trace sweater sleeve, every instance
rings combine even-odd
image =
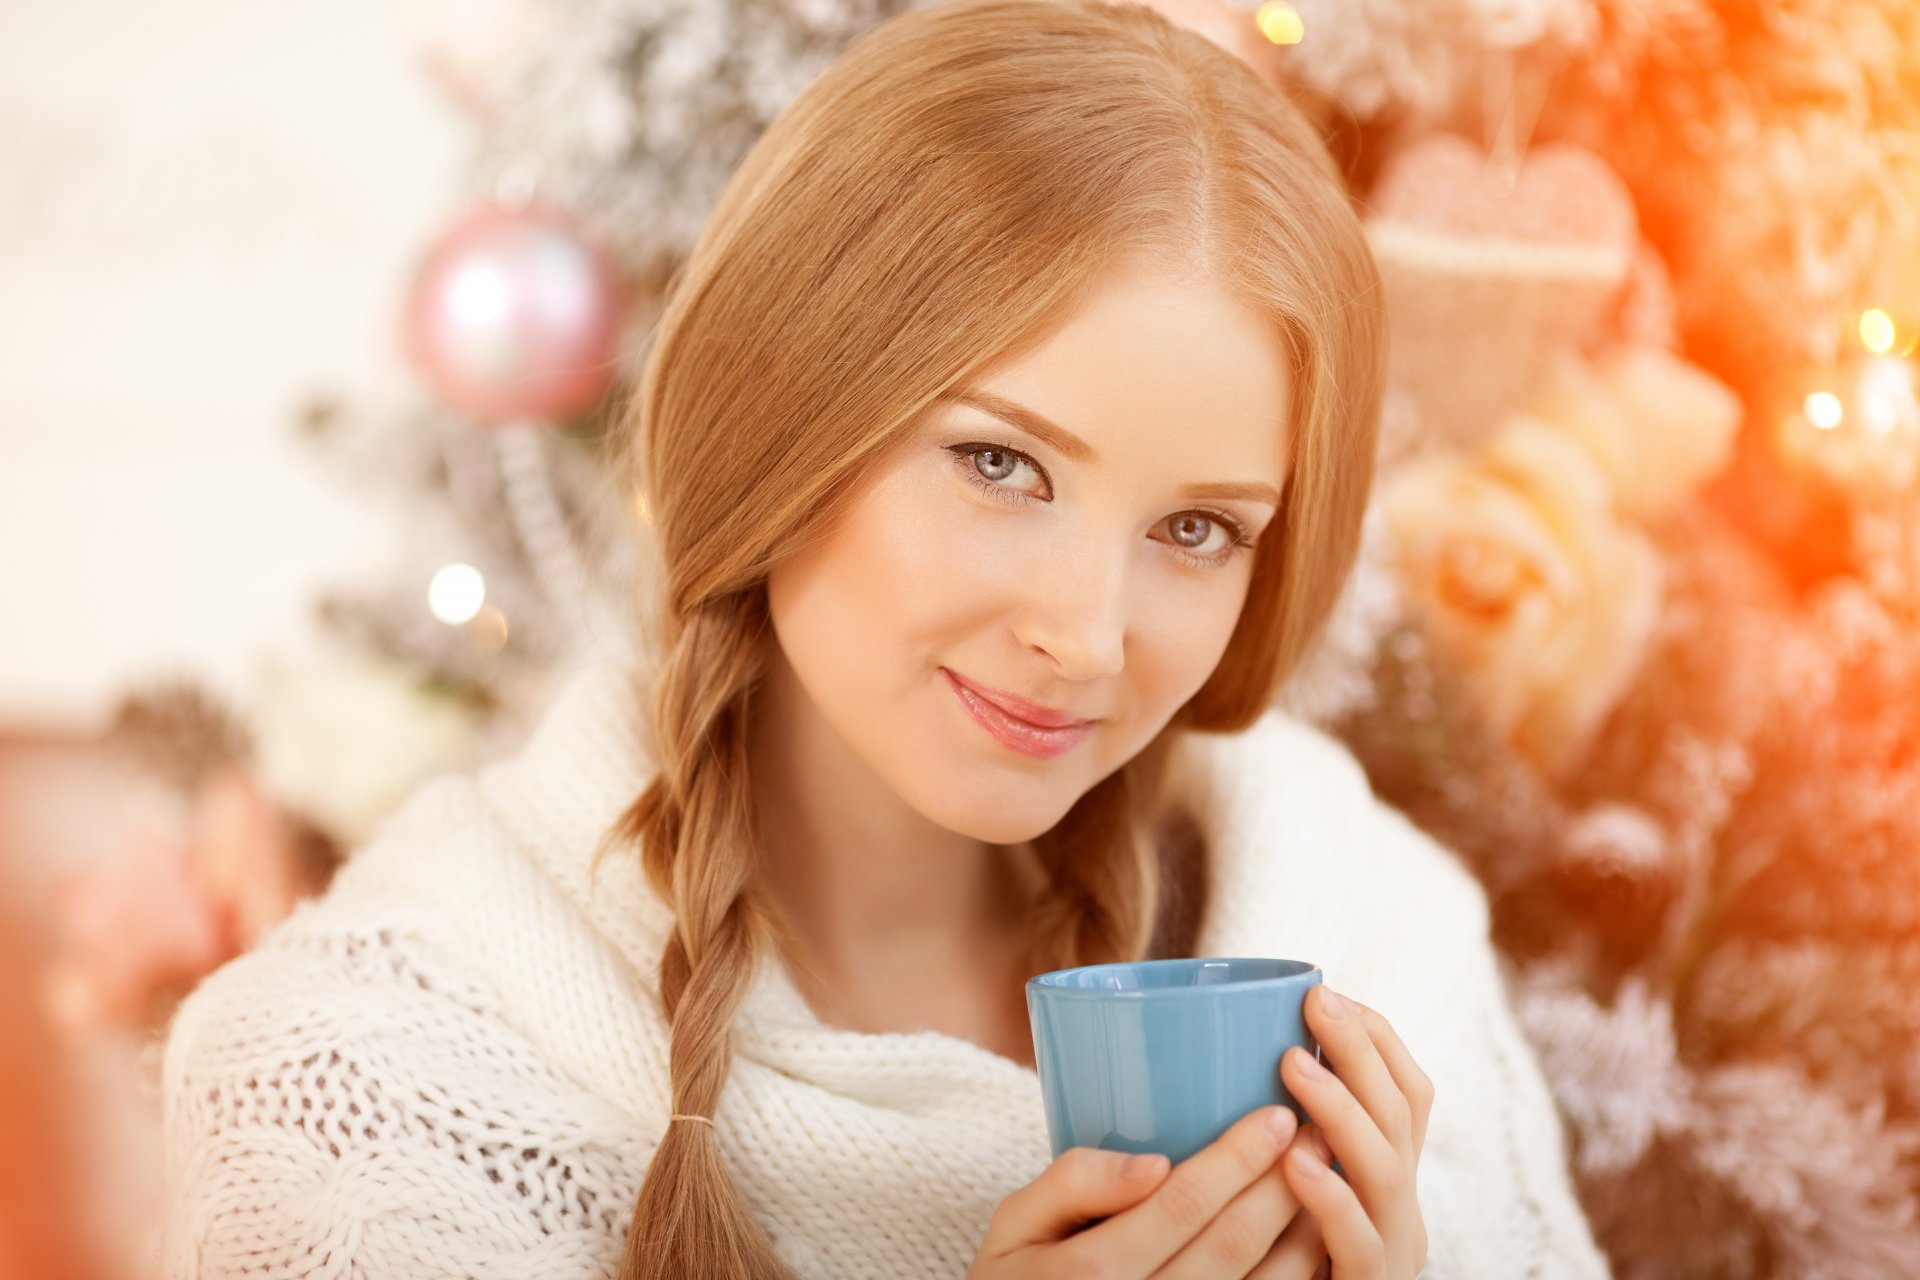
[[[1421,1280],[1608,1280],[1611,1266],[1596,1244],[1571,1182],[1560,1113],[1530,1045],[1512,1013],[1492,940],[1485,890],[1451,854],[1392,807],[1376,804],[1371,812],[1377,840],[1406,856],[1449,868],[1444,891],[1425,904],[1423,943],[1432,950],[1420,963],[1438,976],[1424,983],[1425,999],[1396,1030],[1435,1083],[1435,1098],[1416,1178],[1430,1252]]]
[[[308,928],[310,903],[254,950],[213,973],[180,1007],[168,1032],[162,1079],[168,1191],[160,1271],[167,1280],[278,1278],[595,1277],[613,1273],[648,1150],[611,1148],[586,1136],[629,1129],[541,1060],[499,1015],[486,988],[391,929],[339,932]]]

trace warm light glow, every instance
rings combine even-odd
[[[651,516],[644,492],[636,492],[634,499],[636,514],[643,523],[651,525]]]
[[[1807,396],[1802,410],[1809,424],[1821,430],[1833,430],[1839,426],[1844,415],[1840,400],[1830,392],[1814,392]]]
[[[1300,43],[1304,35],[1304,21],[1296,10],[1283,0],[1267,0],[1256,10],[1255,19],[1260,30],[1271,43],[1288,45]]]
[[[434,574],[428,593],[429,609],[437,619],[449,625],[461,625],[475,617],[485,603],[485,584],[483,576],[472,565],[456,562],[443,567]]]
[[[1855,401],[1859,420],[1874,436],[1887,437],[1898,432],[1920,430],[1920,401],[1916,401],[1916,391],[1913,372],[1906,362],[1891,358],[1880,358],[1871,361],[1860,377]]]
[[[1878,354],[1884,354],[1891,350],[1896,340],[1896,329],[1890,316],[1884,311],[1876,308],[1862,312],[1859,323],[1859,333],[1862,343],[1870,350]]]
[[[494,604],[485,604],[465,629],[468,640],[475,651],[485,655],[497,654],[504,648],[509,637],[509,627],[504,614]]]

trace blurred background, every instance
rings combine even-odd
[[[1581,1198],[1620,1277],[1912,1277],[1920,1267],[1920,0],[1154,0],[1152,8],[1230,50],[1312,114],[1346,175],[1387,285],[1393,369],[1365,549],[1323,645],[1283,701],[1350,744],[1381,795],[1452,847],[1487,887],[1512,999],[1560,1103]],[[907,0],[170,0],[13,0],[0,10],[0,1056],[0,1276],[145,1277],[163,1202],[158,1050],[179,997],[315,892],[422,779],[510,752],[570,666],[632,645],[634,500],[610,481],[608,434],[670,280],[732,168],[771,118],[848,43]]]
[[[181,981],[215,955],[178,917],[181,894],[151,896],[83,944],[98,949],[121,927],[146,931],[96,998],[70,982],[70,1020],[56,1037],[39,1019],[57,944],[76,945],[56,903],[77,875],[109,876],[139,897],[128,860],[181,838],[188,810],[178,781],[102,744],[124,696],[147,680],[189,680],[239,709],[261,663],[313,643],[312,598],[329,582],[383,574],[394,562],[400,526],[362,487],[327,476],[289,428],[313,396],[380,386],[389,376],[394,280],[461,190],[466,125],[425,82],[394,6],[356,0],[335,4],[19,0],[0,7],[0,435],[0,883],[8,938],[0,1076],[8,1169],[0,1178],[0,1275],[87,1275],[72,1250],[95,1243],[97,1275],[142,1275],[143,1233],[158,1205],[157,1065],[144,1024],[146,973],[182,929],[190,952],[161,964]],[[68,1132],[76,1137],[73,1161],[48,1162]],[[56,1082],[64,1086],[59,1113],[43,1110]]]

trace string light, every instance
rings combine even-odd
[[[1264,36],[1274,44],[1291,45],[1300,43],[1304,36],[1304,20],[1294,8],[1283,0],[1265,0],[1255,12],[1255,21]]]
[[[1896,328],[1890,315],[1884,310],[1873,308],[1862,313],[1859,320],[1858,330],[1861,342],[1871,351],[1877,354],[1885,354],[1893,348],[1897,339]]]
[[[483,606],[464,630],[468,641],[474,651],[484,656],[488,656],[499,653],[505,646],[509,637],[509,629],[506,617],[500,609],[490,603]]]
[[[1920,479],[1920,372],[1908,360],[1892,355],[1858,355],[1830,374],[1840,377],[1840,391],[1813,391],[1781,419],[1778,443],[1785,458],[1847,488],[1864,492],[1905,493]]]
[[[1803,407],[1803,413],[1808,423],[1823,432],[1838,429],[1845,415],[1840,398],[1829,392],[1819,391],[1807,395]]]
[[[1905,362],[1894,358],[1881,357],[1871,360],[1861,374],[1854,400],[1860,422],[1873,435],[1882,437],[1920,432],[1920,402],[1916,402],[1914,373]]]
[[[476,568],[464,563],[456,562],[444,566],[434,574],[428,589],[428,606],[434,617],[451,626],[462,625],[475,617],[485,603],[486,589],[484,578]]]

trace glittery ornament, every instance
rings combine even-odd
[[[490,425],[527,420],[554,421],[586,410],[598,401],[614,378],[621,307],[613,268],[566,213],[539,204],[517,209],[489,203],[466,215],[431,246],[417,273],[406,303],[403,332],[407,356],[449,401]]]

